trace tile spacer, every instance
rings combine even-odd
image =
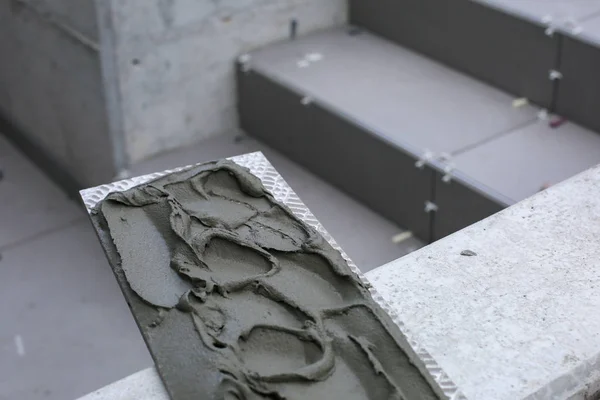
[[[303,106],[307,106],[313,103],[313,98],[309,96],[306,96],[301,99],[301,103]]]
[[[426,149],[422,156],[415,162],[415,167],[419,169],[423,169],[425,167],[426,163],[430,161],[434,156],[434,153],[429,150]]]
[[[454,169],[454,166],[452,165],[447,165],[444,169],[444,176],[442,177],[442,181],[447,184],[449,184],[452,180],[452,173]]]
[[[553,81],[562,79],[563,77],[562,73],[556,70],[550,70],[549,73],[549,79]]]
[[[245,73],[246,73],[250,72],[251,68],[250,63],[251,59],[251,55],[246,53],[240,56],[239,55],[238,62],[239,62],[241,66],[241,70]]]
[[[425,212],[428,213],[437,212],[439,209],[439,207],[434,203],[430,201],[426,201],[425,204]]]

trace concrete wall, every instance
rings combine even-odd
[[[299,34],[344,23],[346,19],[346,0],[2,0],[0,4],[0,54],[4,55],[0,68],[0,116],[7,119],[60,168],[67,171],[81,184],[88,186],[108,181],[128,164],[235,128],[237,123],[234,71],[234,59],[242,53],[288,36],[290,19],[295,18],[299,23]]]
[[[94,5],[94,0],[21,0],[22,2],[31,6],[43,13],[45,13],[85,36],[93,40],[97,40],[98,35],[97,22],[97,18]]]
[[[112,145],[109,136],[97,39],[96,9],[92,0],[2,0],[0,4],[0,51],[2,55],[0,66],[0,114],[25,133],[28,140],[41,148],[61,167],[69,171],[81,184],[88,185],[100,183],[111,178],[115,173]]]
[[[111,121],[116,137],[123,137],[125,162],[135,162],[163,151],[179,147],[216,134],[233,129],[237,126],[234,71],[234,59],[240,54],[267,43],[288,37],[290,19],[295,18],[299,21],[299,34],[344,23],[346,19],[346,0],[126,0],[98,0],[103,51],[108,56],[104,66],[107,76],[114,75],[114,80],[107,84]]]

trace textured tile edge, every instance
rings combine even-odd
[[[436,384],[443,394],[450,400],[467,400],[459,389],[428,352],[414,340],[414,336],[401,321],[398,314],[377,291],[354,263],[321,224],[261,152],[255,152],[247,154],[229,158],[233,162],[247,168],[255,175],[261,179],[266,189],[270,191],[277,200],[285,204],[297,216],[320,233],[330,244],[334,248],[339,251],[346,260],[351,269],[370,292],[373,298],[383,310],[385,310],[403,334],[411,349],[403,349],[413,351],[429,374],[432,382]],[[88,213],[101,201],[113,192],[124,191],[171,173],[189,169],[201,163],[126,179],[112,183],[86,189],[79,192]]]

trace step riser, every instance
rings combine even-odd
[[[570,120],[574,121],[595,131],[600,133],[600,48],[594,45],[575,38],[564,36],[562,46],[560,71],[564,77],[559,83],[556,104],[556,112]],[[600,25],[600,17],[596,22]]]
[[[439,206],[439,211],[434,215],[433,234],[434,241],[445,237],[464,228],[488,217],[502,210],[506,207],[513,204],[506,203],[499,199],[495,199],[483,190],[474,188],[474,185],[467,184],[464,179],[455,179],[449,182],[444,182],[442,174],[436,172],[435,189],[435,196],[436,202]]]

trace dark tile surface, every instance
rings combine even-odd
[[[584,30],[580,36],[563,36],[561,64],[559,70],[562,74],[562,78],[559,82],[556,109],[557,113],[598,132],[600,132],[600,82],[600,16],[583,24]]]

